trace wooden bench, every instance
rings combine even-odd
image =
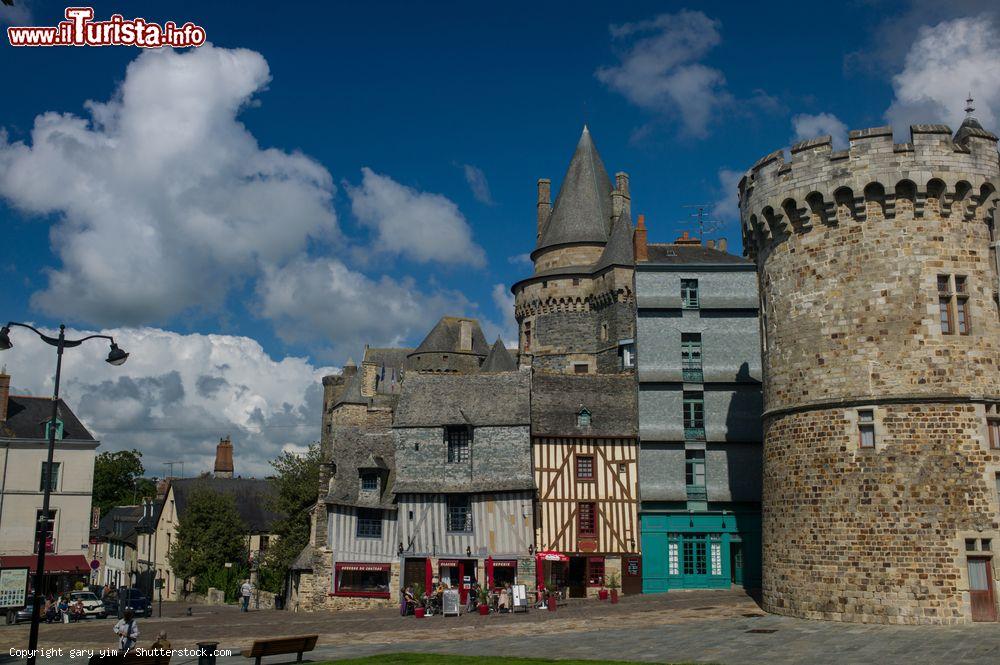
[[[301,662],[303,653],[314,649],[318,639],[318,635],[309,635],[305,636],[281,637],[255,640],[250,650],[241,652],[245,658],[255,658],[255,665],[260,665],[262,657],[276,655],[297,653],[296,662]]]

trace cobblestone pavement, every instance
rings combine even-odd
[[[527,614],[414,619],[390,610],[331,613],[292,613],[268,611],[241,613],[230,607],[193,606],[193,617],[185,616],[186,606],[165,603],[163,619],[140,619],[141,645],[149,645],[159,630],[166,630],[174,648],[191,647],[198,641],[213,640],[236,653],[258,637],[319,633],[319,647],[311,655],[313,661],[405,651],[474,655],[500,655],[557,658],[601,658],[663,662],[856,664],[861,663],[1000,663],[1000,627],[996,624],[944,627],[881,626],[816,622],[765,615],[745,594],[735,591],[690,591],[624,598],[617,606],[595,601],[575,601],[553,613],[535,610]],[[113,646],[112,620],[67,625],[42,625],[41,646],[71,648]],[[11,648],[26,645],[28,626],[0,627],[0,663]],[[219,665],[246,665],[246,658],[219,658]],[[67,655],[45,662],[81,664]],[[188,660],[176,658],[171,663],[181,665]],[[268,660],[275,665],[284,659],[278,657]]]

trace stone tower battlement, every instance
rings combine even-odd
[[[800,233],[851,220],[863,223],[869,214],[919,219],[927,214],[962,215],[969,219],[986,216],[997,205],[998,175],[997,136],[981,129],[963,127],[956,141],[947,125],[912,125],[910,143],[893,144],[892,127],[886,126],[850,131],[850,149],[834,152],[830,135],[793,144],[789,162],[780,149],[756,161],[739,183],[740,205],[745,252],[752,257],[766,244],[786,238],[791,232]]]
[[[911,143],[893,144],[891,127],[851,131],[849,150],[833,152],[830,136],[795,144],[787,161],[779,151],[766,156],[749,169],[738,187],[745,252],[755,260],[758,270],[764,392],[763,557],[762,607],[771,612],[814,619],[911,624],[969,622],[983,611],[973,593],[969,562],[984,542],[1000,542],[996,481],[1000,466],[1000,444],[990,442],[989,424],[1000,417],[1000,316],[996,221],[1000,167],[996,138],[970,116],[955,135],[943,125],[913,125]]]

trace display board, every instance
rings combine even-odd
[[[514,612],[521,611],[528,612],[528,602],[526,589],[526,585],[512,585],[512,609]]]
[[[26,605],[28,574],[29,568],[9,568],[0,570],[0,607],[6,608],[21,607]]]
[[[460,604],[459,591],[456,589],[448,589],[443,592],[442,603],[442,614],[445,616],[451,615],[460,616]]]

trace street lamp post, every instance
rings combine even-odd
[[[35,533],[37,552],[36,568],[34,582],[33,606],[28,648],[28,665],[35,665],[43,591],[44,569],[49,513],[52,473],[55,444],[62,359],[65,348],[76,347],[91,339],[105,339],[110,341],[110,349],[106,362],[112,365],[121,366],[130,355],[119,348],[112,337],[105,335],[91,335],[78,340],[67,340],[65,334],[65,325],[60,325],[58,338],[49,336],[30,325],[16,322],[10,322],[0,329],[0,351],[8,350],[14,347],[9,335],[11,326],[26,328],[34,332],[46,343],[57,348],[57,357],[51,415],[48,428],[48,439],[47,460],[43,490],[43,504]]]

